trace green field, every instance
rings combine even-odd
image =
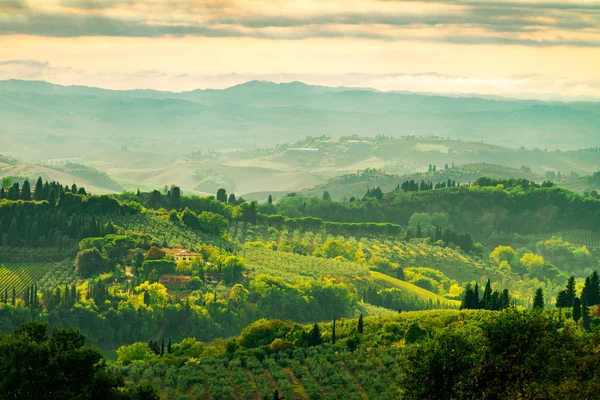
[[[369,271],[376,284],[383,287],[391,287],[403,290],[402,291],[415,296],[421,300],[431,301],[435,304],[439,303],[443,305],[447,305],[453,307],[457,307],[460,305],[460,301],[453,300],[449,300],[441,296],[424,289],[412,284],[389,276],[375,271]]]

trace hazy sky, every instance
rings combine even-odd
[[[405,90],[450,93],[516,94],[544,98],[549,94],[572,96],[600,96],[600,0],[512,0],[462,0],[422,1],[400,0],[5,0],[0,0],[0,78],[40,79],[63,84],[81,84],[113,88],[153,88],[179,91],[205,87],[221,88],[253,79],[280,81],[300,80],[309,83],[372,87],[382,90]]]

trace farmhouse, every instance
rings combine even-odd
[[[183,261],[191,261],[200,256],[198,253],[192,252],[186,249],[180,248],[166,248],[162,250],[172,255],[176,263]]]
[[[163,275],[160,279],[160,283],[166,287],[187,287],[191,278],[190,276],[176,275]]]

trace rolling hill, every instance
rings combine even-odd
[[[42,82],[8,80],[0,82],[0,139],[4,153],[14,154],[30,162],[45,160],[49,151],[56,157],[92,156],[105,151],[114,151],[125,147],[133,151],[177,155],[188,153],[192,149],[254,148],[297,141],[307,136],[326,136],[336,137],[354,135],[373,137],[380,135],[396,137],[411,135],[451,137],[465,141],[492,143],[502,145],[570,149],[600,145],[596,129],[600,121],[600,105],[596,103],[569,103],[439,96],[305,85],[299,82],[280,84],[254,81],[222,90],[197,90],[179,93],[144,90],[119,91],[77,86],[63,86]]]

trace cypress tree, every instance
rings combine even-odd
[[[272,204],[273,201],[272,196],[273,195],[269,194],[268,199],[268,204]]]
[[[582,326],[584,329],[589,330],[590,328],[590,324],[591,320],[588,305],[584,302],[582,302],[581,307]]]
[[[161,356],[164,355],[165,349],[165,343],[164,338],[162,338],[161,347],[160,354]]]
[[[488,309],[488,310],[492,309],[492,292],[490,279],[488,279],[488,280],[485,287],[483,295],[482,308]]]
[[[15,286],[13,286],[12,291],[11,299],[11,303],[14,307],[16,303],[16,291]]]
[[[309,346],[313,346],[320,345],[322,342],[322,337],[320,331],[320,329],[317,323],[315,323],[309,334]]]
[[[502,293],[501,308],[501,309],[505,309],[509,307],[510,307],[510,297],[508,289],[504,289]]]
[[[480,307],[480,299],[479,295],[478,284],[476,283],[475,285],[473,297],[473,309],[479,309]]]
[[[167,348],[167,352],[168,354],[172,354],[172,349],[171,338],[169,338],[168,346]]]
[[[593,305],[600,304],[600,278],[597,271],[593,271],[590,277],[590,282],[589,297],[590,303],[586,303],[589,305]]]
[[[333,321],[332,330],[332,344],[335,344],[336,342],[336,321],[334,317]]]
[[[361,313],[358,320],[358,324],[357,329],[358,327],[358,333],[361,334],[363,333],[364,327],[363,314]]]
[[[21,199],[25,201],[30,201],[32,196],[31,195],[31,189],[30,184],[28,180],[25,180],[21,189]]]
[[[39,201],[43,200],[44,199],[43,192],[43,182],[41,177],[39,177],[36,183],[34,191],[34,200]]]
[[[577,297],[574,298],[573,307],[573,313],[572,313],[574,321],[577,323],[580,320],[581,316],[581,302],[579,298]]]
[[[461,305],[460,309],[474,309],[474,292],[470,284],[468,284],[465,289],[465,291]]]
[[[571,307],[575,298],[575,277],[571,275],[568,279],[566,287],[566,297],[565,299],[567,304],[566,307]]]
[[[544,307],[544,303],[543,292],[542,288],[538,288],[536,291],[533,303],[533,309],[543,309]]]

